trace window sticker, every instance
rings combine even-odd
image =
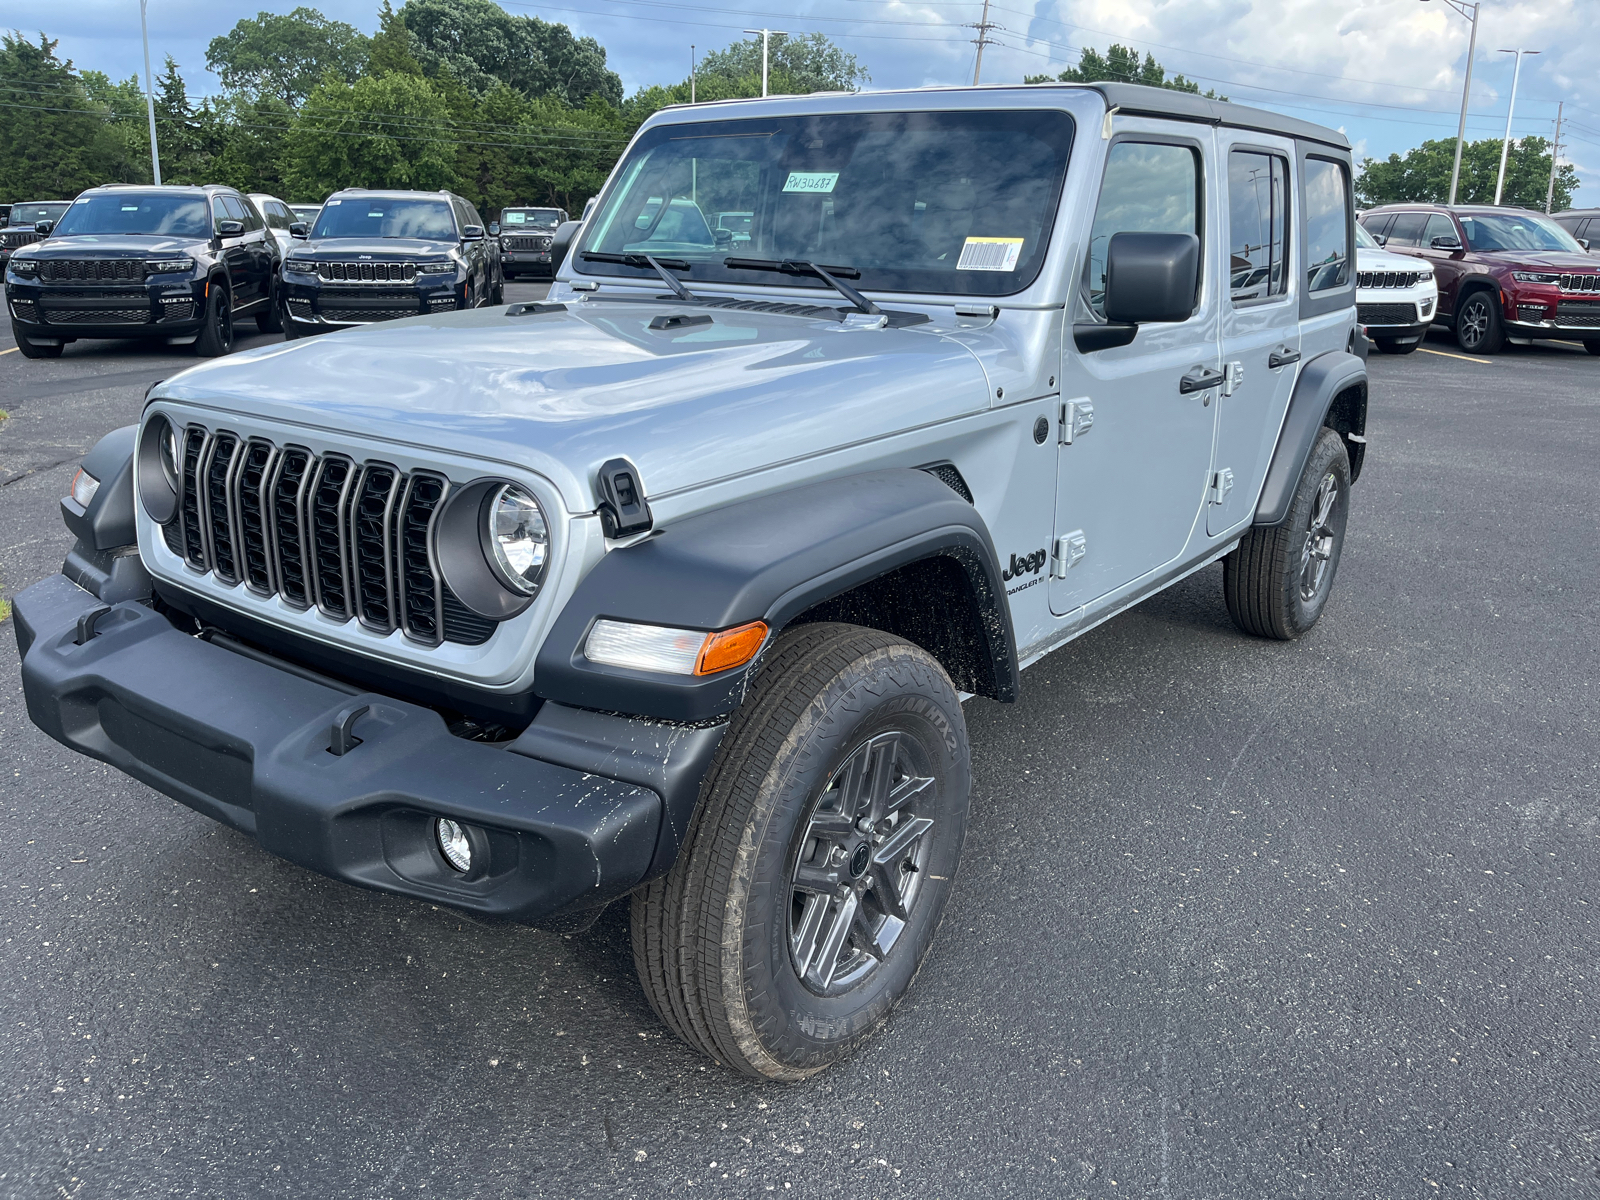
[[[789,174],[782,191],[788,193],[832,194],[839,176],[839,172],[808,172],[794,171]]]
[[[121,206],[120,211],[127,212],[135,212],[139,211],[139,206],[136,204],[131,205],[125,204]]]
[[[964,243],[956,266],[956,270],[1007,272],[1015,271],[1025,238],[987,237],[968,237]]]
[[[379,210],[369,210],[367,214],[368,218],[381,218],[385,215],[383,211]]]
[[[525,223],[526,217],[526,213],[516,212],[509,212],[505,214],[505,222],[508,224],[521,224]]]
[[[339,199],[330,199],[325,201],[325,206],[337,206],[343,202]]]

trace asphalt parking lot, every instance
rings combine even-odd
[[[1287,646],[1243,639],[1228,622],[1215,566],[1065,648],[1027,673],[1019,705],[969,702],[976,789],[961,882],[919,985],[864,1054],[803,1086],[757,1085],[724,1073],[666,1035],[634,980],[622,907],[579,936],[478,927],[424,904],[353,890],[267,856],[250,840],[46,739],[26,720],[10,630],[0,630],[0,1197],[742,1196],[1395,1197],[1600,1195],[1600,1061],[1595,939],[1600,900],[1600,639],[1593,597],[1600,592],[1600,363],[1573,346],[1516,347],[1484,363],[1437,339],[1409,358],[1372,357],[1371,445],[1332,602],[1311,636]],[[145,385],[191,360],[119,344],[78,343],[58,361],[0,360],[0,588],[7,595],[57,570],[70,542],[56,511],[77,459],[103,432],[136,419]]]

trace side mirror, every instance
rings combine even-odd
[[[1131,344],[1140,324],[1183,322],[1193,315],[1197,304],[1200,263],[1200,241],[1194,234],[1172,233],[1123,232],[1112,235],[1107,248],[1104,302],[1106,324],[1088,323],[1074,325],[1074,340],[1081,353]]]
[[[718,227],[713,233],[715,246],[719,250],[730,249],[734,242],[734,235],[732,231]]]
[[[1576,239],[1580,245],[1586,252],[1590,250],[1590,240],[1585,238],[1581,239]]]
[[[308,223],[301,221],[295,221],[289,225],[288,230],[292,238],[304,240],[308,238],[309,234],[309,228]]]
[[[462,230],[462,241],[474,241],[483,240],[485,236],[485,231],[482,225],[465,225]]]
[[[48,237],[51,233],[54,227],[54,222],[50,220],[42,220],[35,223],[34,231],[44,237]]]
[[[217,222],[217,233],[220,238],[226,238],[242,236],[245,231],[243,221],[229,219]]]
[[[1434,249],[1456,251],[1463,249],[1460,239],[1453,235],[1441,235],[1431,239],[1430,246]]]
[[[1388,239],[1387,235],[1372,235],[1377,245],[1381,247],[1386,246]]]
[[[559,272],[574,240],[581,227],[581,222],[566,221],[558,225],[552,236],[550,249],[552,269],[553,274]]]
[[[488,231],[490,236],[498,236],[501,231],[500,223],[498,221],[489,223]]]

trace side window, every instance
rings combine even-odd
[[[1200,164],[1194,148],[1183,145],[1121,141],[1112,146],[1108,154],[1085,267],[1084,289],[1089,307],[1103,318],[1107,247],[1112,236],[1120,232],[1179,232],[1200,235],[1199,212]]]
[[[1287,293],[1287,160],[1281,156],[1253,151],[1233,150],[1229,156],[1229,189],[1230,285],[1234,304],[1252,302]]]
[[[1454,239],[1460,238],[1454,224],[1449,217],[1439,214],[1433,214],[1428,217],[1422,236],[1420,244],[1424,247],[1431,247],[1434,239],[1442,237]]]
[[[1382,213],[1361,218],[1361,224],[1375,238],[1384,238],[1388,237],[1388,231],[1394,220],[1394,213]]]
[[[1349,282],[1350,248],[1349,244],[1350,194],[1349,177],[1343,165],[1326,159],[1306,158],[1304,172],[1306,247],[1305,265],[1309,292],[1314,292],[1341,287]]]
[[[246,207],[237,197],[229,195],[222,195],[218,197],[222,207],[225,218],[240,221],[246,230],[250,230],[254,226]]]
[[[482,223],[476,212],[460,197],[453,198],[459,228],[463,229],[469,225],[478,225]]]
[[[286,230],[291,220],[290,216],[285,206],[277,203],[269,203],[263,206],[263,214],[269,228],[276,230],[281,229]]]
[[[217,195],[212,198],[212,206],[213,226],[214,230],[222,220],[235,219],[228,213],[224,204],[224,197]]]
[[[1422,232],[1425,224],[1425,214],[1417,213],[1402,213],[1397,215],[1389,232],[1388,238],[1390,246],[1419,246]]]

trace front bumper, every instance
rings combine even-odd
[[[508,276],[525,272],[535,274],[546,275],[554,273],[550,251],[502,251],[501,260],[504,272]]]
[[[1600,340],[1600,298],[1591,293],[1574,296],[1570,293],[1552,294],[1520,294],[1505,297],[1507,302],[1503,315],[1508,334],[1516,337],[1576,340]]]
[[[500,747],[454,737],[434,710],[341,684],[243,647],[234,650],[184,633],[152,608],[131,600],[108,607],[63,576],[53,576],[16,596],[14,617],[29,717],[51,737],[257,839],[267,851],[335,879],[499,919],[530,923],[593,910],[667,867],[676,856],[699,783],[722,728],[670,734],[659,727],[628,731],[641,723],[551,705],[518,741]],[[462,875],[446,865],[432,838],[437,816],[465,824],[474,842],[474,870]],[[359,742],[341,756],[330,751],[340,714],[366,706],[350,728]],[[103,609],[86,631],[85,617]]]
[[[55,286],[8,279],[5,290],[9,315],[31,339],[182,337],[197,334],[205,322],[206,280],[188,281],[181,277],[175,282],[120,285]]]
[[[465,280],[458,275],[418,276],[415,282],[324,282],[309,274],[285,273],[282,291],[285,304],[285,317],[301,326],[335,329],[454,310],[465,307]]]

